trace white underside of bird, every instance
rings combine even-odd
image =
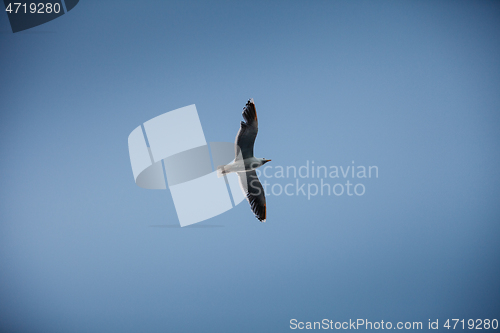
[[[223,166],[219,166],[217,170],[217,175],[220,179],[224,174],[239,172],[246,172],[254,170],[266,163],[270,160],[260,158],[251,157],[243,160],[239,159],[235,160],[231,163]]]

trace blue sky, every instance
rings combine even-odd
[[[0,327],[7,332],[290,332],[290,318],[305,321],[364,319],[375,321],[439,321],[441,326],[447,318],[500,318],[499,208],[500,40],[500,4],[493,1],[274,1],[240,2],[100,1],[82,0],[74,9],[54,21],[13,35],[6,14],[0,14],[0,147],[1,157],[0,218]],[[255,148],[256,155],[272,159],[271,166],[304,165],[308,160],[325,166],[377,165],[380,177],[364,181],[366,192],[363,196],[268,196],[268,223],[258,223],[245,203],[196,227],[174,228],[178,221],[169,191],[144,190],[134,185],[126,138],[137,125],[168,111],[196,103],[207,142],[234,141],[246,99],[253,97],[257,106],[260,128]],[[285,186],[286,178],[274,181]]]

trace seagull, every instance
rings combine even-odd
[[[253,150],[255,141],[258,131],[258,123],[256,110],[254,101],[250,98],[243,109],[242,115],[245,121],[241,121],[240,127],[235,140],[235,158],[233,162],[227,165],[219,166],[217,169],[218,178],[226,174],[236,172],[239,179],[240,186],[245,194],[252,210],[258,220],[262,222],[266,222],[266,202],[264,190],[258,178],[255,169],[272,160],[261,158],[255,158]]]

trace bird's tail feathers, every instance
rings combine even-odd
[[[222,165],[217,167],[217,174],[218,178],[219,178],[228,173],[228,171],[226,171],[224,167],[226,166]]]

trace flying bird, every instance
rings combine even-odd
[[[240,127],[235,140],[235,158],[233,162],[227,165],[217,167],[217,173],[220,178],[224,174],[236,172],[238,176],[240,185],[246,196],[252,210],[258,220],[262,222],[266,222],[266,202],[264,190],[257,176],[255,169],[272,160],[254,157],[254,144],[258,131],[258,120],[255,105],[253,99],[249,99],[243,110],[242,114],[245,121],[241,121]]]

